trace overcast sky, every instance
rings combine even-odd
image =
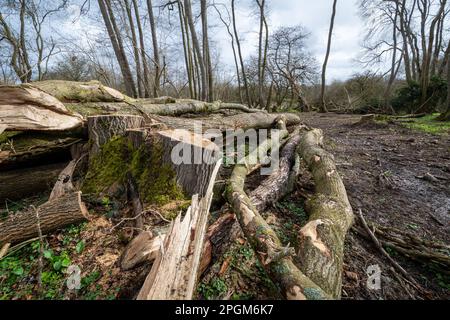
[[[271,0],[269,21],[272,31],[281,26],[291,26],[301,24],[308,29],[311,34],[309,43],[311,52],[315,55],[321,66],[326,50],[327,40],[333,0]],[[361,65],[354,62],[361,50],[360,46],[363,27],[362,22],[358,15],[357,0],[339,0],[333,35],[332,49],[328,65],[328,80],[345,79],[354,73],[360,71]],[[241,7],[238,17],[239,30],[254,30],[245,34],[244,53],[248,55],[254,53],[256,49],[259,25],[253,19],[249,19],[250,11]],[[233,64],[233,58],[227,34],[220,32],[220,39],[221,57],[229,64]]]
[[[325,54],[333,0],[268,0],[269,6],[269,15],[268,20],[271,33],[280,26],[292,26],[302,24],[311,34],[307,49],[314,54],[321,67]],[[361,70],[361,65],[356,62],[361,50],[360,44],[364,26],[358,14],[357,0],[339,0],[338,4],[332,43],[332,48],[327,71],[327,82],[334,80],[343,80]],[[237,22],[242,43],[244,58],[256,53],[257,49],[259,28],[258,17],[254,15],[255,7],[254,0],[237,0]],[[220,56],[220,61],[226,65],[230,71],[234,72],[234,60],[229,36],[214,9],[210,8],[209,14],[211,26],[209,36],[216,46]],[[88,31],[93,37],[104,32],[104,24],[97,24],[102,20],[97,12],[94,16],[95,23],[87,19],[68,19],[62,29],[74,35],[78,33],[83,47],[84,34]],[[167,11],[162,12],[155,8],[164,1],[154,1],[155,13],[159,17],[167,15]],[[69,16],[76,17],[79,13],[79,6],[73,5],[69,11]],[[224,3],[229,7],[230,0],[210,0],[211,2]],[[179,35],[173,35],[174,38],[179,39]],[[144,27],[148,27],[145,20]],[[181,58],[180,63],[184,62]]]

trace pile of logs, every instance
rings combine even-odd
[[[134,100],[98,82],[83,83],[59,81],[46,81],[17,86],[0,86],[0,199],[2,203],[23,198],[53,186],[49,199],[43,205],[12,214],[0,222],[0,249],[90,218],[82,199],[81,190],[96,162],[114,159],[125,159],[116,171],[111,170],[111,182],[123,186],[127,197],[131,200],[137,233],[122,255],[120,265],[123,270],[129,270],[143,263],[154,263],[136,299],[192,299],[198,279],[211,261],[214,234],[226,225],[239,224],[265,269],[287,299],[340,299],[344,238],[353,221],[353,215],[346,192],[331,155],[322,149],[323,132],[301,126],[300,116],[293,114],[272,114],[237,104],[217,102],[209,103],[191,100],[179,100],[168,97],[140,100]],[[250,161],[271,150],[271,138],[260,142],[258,148],[236,164],[226,187],[225,196],[233,213],[222,216],[210,226],[210,210],[216,178],[220,174],[222,161],[221,153],[216,144],[193,131],[193,127],[223,131],[239,129],[279,128],[284,141],[282,147],[279,167],[247,196],[244,186],[246,177],[261,165]],[[311,172],[316,185],[316,196],[307,203],[310,219],[299,234],[300,248],[284,248],[275,233],[262,217],[261,212],[294,189],[301,158]],[[170,190],[173,182],[183,195],[192,199],[188,210],[174,219],[164,234],[143,230],[142,216],[147,199],[144,195],[162,174],[162,168],[172,174],[158,189]],[[175,163],[170,159],[173,149],[187,144],[194,153],[200,153],[205,161],[199,164]],[[121,141],[123,150],[108,155],[105,150],[113,141]],[[155,179],[142,180],[140,175],[149,175]],[[138,151],[149,157],[132,157]]]

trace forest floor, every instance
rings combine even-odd
[[[347,190],[350,202],[355,212],[361,209],[366,219],[379,225],[390,226],[413,233],[420,238],[450,244],[450,129],[444,128],[437,134],[430,134],[424,131],[438,132],[423,124],[424,120],[417,120],[407,124],[411,129],[395,124],[379,122],[375,124],[355,125],[359,120],[360,116],[329,114],[325,115],[313,114],[302,114],[305,124],[323,129],[325,136],[325,148],[333,154]],[[351,232],[347,240],[344,273],[343,298],[354,299],[407,299],[408,295],[389,270],[391,265],[374,247],[372,243]],[[449,276],[428,266],[419,264],[405,258],[394,251],[389,253],[425,288],[432,292],[430,298],[450,299],[450,280]],[[382,288],[379,292],[368,290],[366,284],[366,266],[379,264],[382,271]],[[436,179],[423,179],[428,173]],[[359,276],[354,278],[353,273]]]
[[[420,123],[409,124],[412,129],[385,122],[363,125],[355,125],[361,116],[307,113],[301,115],[306,125],[323,129],[325,134],[325,148],[335,156],[337,166],[346,187],[355,214],[360,208],[368,221],[410,232],[421,238],[450,244],[450,133],[445,126],[440,131]],[[0,261],[0,299],[134,299],[151,267],[147,264],[130,271],[120,271],[119,260],[127,241],[126,224],[118,225],[121,221],[112,200],[105,198],[99,203],[90,204],[89,208],[94,218],[88,223],[58,231],[45,238],[44,263],[41,271],[42,287],[37,288],[37,276],[39,272],[39,241],[35,239]],[[203,275],[198,288],[198,299],[281,299],[276,287],[268,277],[239,229],[237,236],[220,244],[220,252],[214,252],[213,262]],[[389,262],[377,251],[372,242],[366,240],[351,230],[346,239],[342,299],[409,299],[410,295],[392,271]],[[299,231],[308,218],[304,208],[305,197],[315,189],[310,176],[304,168],[298,180],[296,191],[265,212],[264,216],[284,244],[296,247]],[[450,276],[445,271],[406,258],[393,250],[388,250],[392,257],[405,268],[427,292],[426,296],[420,293],[412,293],[417,298],[450,299]],[[69,265],[78,265],[81,270],[81,289],[76,293],[69,291],[65,285],[67,277],[66,270]],[[8,203],[0,208],[0,215],[19,210],[31,204],[37,205],[46,200],[47,193],[16,203]],[[381,290],[369,290],[367,286],[367,268],[371,265],[379,265],[381,269]],[[153,214],[145,217],[148,224],[155,228],[166,228],[168,223]],[[154,208],[169,219],[186,204],[175,203],[173,208]],[[261,177],[256,174],[248,179],[247,190],[259,183]],[[435,179],[424,179],[427,175]]]

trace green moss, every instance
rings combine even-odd
[[[411,119],[412,123],[405,123],[401,125],[411,129],[433,134],[444,134],[448,135],[450,132],[450,121],[437,121],[436,119],[440,114],[431,114],[433,115],[428,115],[424,117],[415,119]]]
[[[88,193],[99,194],[109,190],[107,189],[116,184],[123,185],[126,181],[126,175],[130,171],[137,181],[141,199],[148,204],[164,205],[175,200],[184,200],[186,197],[176,181],[176,174],[172,167],[168,164],[163,164],[163,150],[158,142],[153,143],[150,148],[144,145],[138,149],[134,149],[127,139],[122,137],[116,137],[102,147],[100,153],[91,160],[88,172],[83,187],[83,192]]]
[[[106,191],[111,186],[116,183],[122,184],[125,180],[126,174],[128,171],[128,166],[131,149],[125,138],[121,137],[116,137],[106,144],[102,146],[100,153],[90,160],[89,169],[82,187],[82,191],[85,193],[99,194]]]

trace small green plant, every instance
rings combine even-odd
[[[209,284],[201,283],[198,290],[201,295],[207,300],[211,300],[218,299],[219,297],[227,292],[228,288],[225,282],[220,278],[214,278]]]

